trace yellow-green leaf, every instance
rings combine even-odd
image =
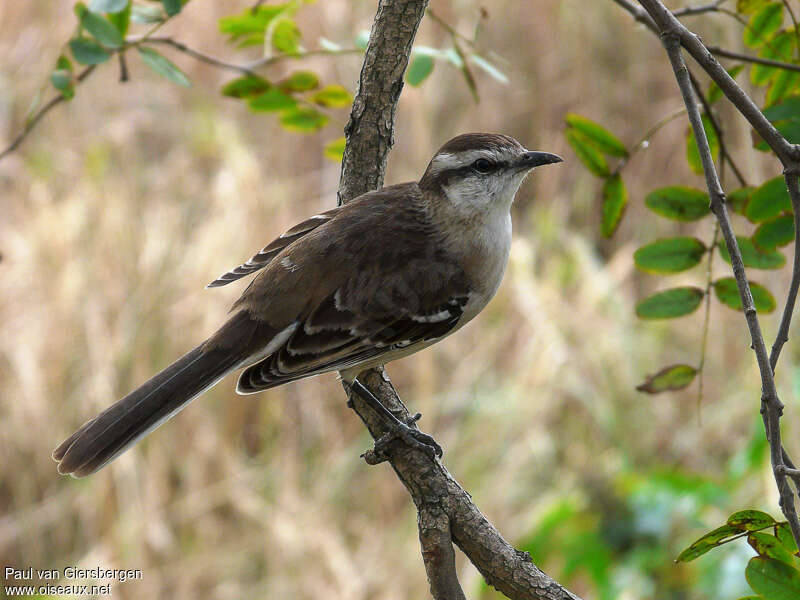
[[[780,2],[769,2],[754,13],[743,33],[743,39],[744,43],[752,48],[758,47],[766,41],[770,35],[776,31],[781,27],[783,20],[783,4]]]
[[[326,125],[329,119],[325,114],[308,107],[297,107],[282,112],[280,121],[282,126],[287,130],[305,133],[312,132],[322,128]]]
[[[726,277],[715,281],[713,285],[716,296],[725,305],[735,310],[742,310],[742,305],[736,281],[733,277]],[[769,313],[775,310],[776,306],[776,301],[770,292],[764,287],[757,283],[750,281],[749,284],[757,312],[764,313]]]
[[[280,111],[295,108],[297,101],[293,97],[276,88],[271,88],[266,91],[250,98],[247,104],[251,110],[257,112],[263,112]]]
[[[78,15],[80,20],[81,26],[93,36],[99,43],[108,48],[116,48],[122,45],[124,41],[117,28],[109,21],[102,16],[88,10],[82,2],[75,5],[75,11]]]
[[[703,167],[698,148],[693,131],[689,128],[686,134],[686,145],[687,161],[691,170],[697,174],[703,174]],[[720,146],[716,131],[709,117],[705,113],[702,117],[703,126],[707,139],[712,159],[716,162],[718,158]]]
[[[611,237],[618,227],[627,205],[628,199],[627,191],[619,172],[606,179],[602,191],[602,211],[601,232],[604,237]]]
[[[324,156],[329,159],[336,162],[341,162],[342,159],[346,141],[345,137],[340,137],[326,144],[324,150]]]
[[[601,151],[612,156],[623,157],[628,157],[628,151],[624,144],[612,133],[607,129],[599,124],[583,116],[573,113],[568,113],[565,117],[565,121],[568,127],[577,130],[595,145]]]
[[[246,75],[230,81],[222,88],[221,92],[224,96],[236,98],[249,98],[262,93],[270,89],[271,85],[269,81],[258,76],[250,75]]]
[[[353,99],[347,89],[340,85],[334,85],[326,86],[311,96],[311,101],[322,106],[337,108],[349,106]]]
[[[741,529],[726,524],[704,535],[693,543],[676,558],[676,562],[688,562],[693,560],[706,553],[712,549],[730,541],[736,536],[741,535]]]
[[[643,319],[663,319],[680,317],[694,312],[700,304],[704,296],[703,290],[695,287],[678,287],[657,293],[639,302],[636,307],[636,315]]]
[[[753,531],[760,530],[777,523],[772,516],[762,511],[753,509],[748,509],[733,513],[727,520],[727,524],[735,527],[739,527],[742,530]]]
[[[764,532],[754,532],[748,535],[748,544],[761,556],[775,559],[790,565],[794,566],[792,555],[775,536]]]
[[[639,391],[652,394],[683,389],[692,383],[697,373],[697,369],[688,365],[681,364],[677,364],[663,368],[655,374],[648,376],[644,382],[635,388]]]
[[[292,92],[300,92],[309,91],[315,89],[319,86],[319,79],[315,72],[306,70],[294,71],[289,77],[280,82],[279,86],[282,90]]]
[[[582,133],[578,130],[573,128],[568,128],[565,134],[568,142],[579,159],[586,167],[590,172],[599,177],[607,178],[610,174],[610,170],[607,162],[601,151]]]

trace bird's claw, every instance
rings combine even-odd
[[[412,427],[421,417],[421,413],[417,413],[408,419],[407,424],[400,421],[387,423],[389,430],[375,441],[374,448],[361,455],[368,464],[374,465],[388,460],[387,449],[390,443],[398,438],[408,446],[424,452],[432,459],[443,456],[443,449],[432,436]]]

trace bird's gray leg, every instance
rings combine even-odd
[[[391,441],[398,438],[402,439],[408,446],[422,450],[432,457],[436,456],[441,457],[443,453],[441,446],[435,441],[433,437],[411,426],[421,417],[420,412],[412,416],[409,423],[403,423],[376,398],[369,389],[356,379],[350,383],[344,382],[349,389],[360,397],[376,412],[384,417],[388,429],[387,433],[379,438],[375,443],[374,453],[380,456],[385,456],[384,450]]]

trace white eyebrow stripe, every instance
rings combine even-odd
[[[490,149],[476,149],[455,153],[445,153],[437,154],[431,162],[431,171],[435,173],[467,166],[480,158],[484,158],[495,162],[507,159],[507,153]]]

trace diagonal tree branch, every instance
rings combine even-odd
[[[489,583],[512,599],[539,600],[578,600],[575,596],[545,574],[532,563],[529,555],[513,548],[484,516],[471,499],[440,462],[419,450],[394,440],[387,451],[388,461],[409,492],[417,508],[421,548],[432,595],[438,600],[458,600],[465,597],[457,579],[453,541],[460,547]],[[367,48],[349,123],[345,129],[346,139],[338,197],[340,204],[382,186],[388,153],[393,143],[395,112],[416,31],[428,4],[428,0],[380,0]],[[409,422],[410,416],[383,369],[373,369],[359,375],[359,379],[402,421]],[[351,394],[348,401],[377,441],[385,432],[382,419],[356,395]],[[378,462],[371,452],[364,457],[371,463]]]
[[[791,527],[795,539],[800,544],[800,524],[795,508],[794,495],[788,481],[780,430],[780,422],[783,406],[778,397],[773,370],[761,330],[738,244],[727,211],[724,193],[717,174],[692,88],[689,72],[682,57],[681,46],[688,50],[718,85],[740,112],[762,136],[776,153],[787,171],[787,180],[792,179],[789,189],[794,207],[800,199],[796,176],[798,165],[794,148],[778,133],[752,101],[711,55],[696,35],[692,33],[658,0],[638,0],[658,29],[671,63],[686,106],[699,151],[711,202],[711,209],[717,218],[730,255],[734,274],[760,372],[762,384],[762,408],[774,475],[780,496],[780,506]],[[787,321],[791,319],[792,310],[787,306]],[[787,303],[793,305],[792,292]]]

